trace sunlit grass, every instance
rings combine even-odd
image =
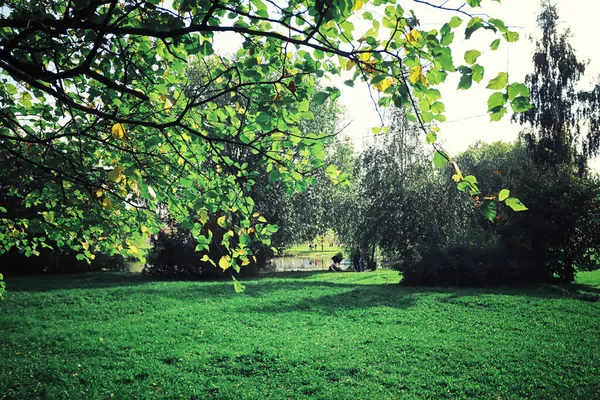
[[[346,248],[335,246],[331,247],[325,245],[321,251],[321,245],[318,245],[315,250],[310,249],[307,244],[288,248],[283,251],[282,255],[286,256],[302,258],[312,258],[319,259],[326,258],[328,259],[340,252],[344,255],[345,259],[349,257],[349,255]]]
[[[599,369],[600,365],[600,289],[584,285],[550,286],[515,289],[430,289],[401,287],[397,273],[389,270],[362,273],[289,273],[245,281],[246,292],[236,295],[230,282],[156,281],[139,275],[113,274],[9,279],[7,300],[0,304],[1,360],[0,397],[16,399],[49,398],[62,399],[131,398],[236,399],[289,398],[322,399],[465,398],[508,399],[529,398],[552,399],[600,399]],[[587,283],[600,283],[600,274],[581,275]]]

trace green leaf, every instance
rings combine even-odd
[[[528,98],[526,97],[518,96],[520,97],[516,97],[511,103],[511,106],[514,112],[524,112],[532,108],[532,106],[530,103]]]
[[[466,0],[467,4],[471,7],[475,8],[476,7],[480,7],[480,4],[482,0]]]
[[[309,111],[309,101],[305,99],[305,100],[302,101],[298,103],[298,111],[302,112],[306,112]]]
[[[505,32],[503,35],[505,39],[509,42],[515,42],[519,40],[519,34],[516,32],[508,31],[510,32]]]
[[[279,179],[281,175],[278,169],[272,169],[269,173],[268,178],[269,182],[273,182],[278,180]]]
[[[499,192],[498,199],[499,201],[503,201],[507,199],[509,197],[510,193],[511,192],[507,189],[503,189]]]
[[[472,175],[468,175],[463,178],[463,180],[470,183],[471,184],[476,184],[478,183],[476,177]]]
[[[483,205],[482,206],[481,212],[484,217],[491,222],[495,220],[497,213],[497,207],[495,202],[493,201],[485,201]]]
[[[525,85],[521,83],[514,83],[509,85],[507,91],[509,100],[513,100],[518,96],[520,96],[529,97],[530,93],[529,88]]]
[[[313,99],[316,105],[320,105],[324,103],[327,99],[329,96],[329,94],[330,93],[321,91],[315,94]]]
[[[488,83],[487,88],[489,89],[496,90],[500,90],[504,88],[505,88],[508,83],[508,74],[505,72],[500,72],[497,76]]]
[[[521,202],[518,198],[510,197],[505,200],[505,204],[515,211],[524,211],[529,209],[524,205]]]
[[[448,23],[452,28],[456,28],[460,26],[462,22],[462,19],[454,15]]]
[[[495,50],[494,51],[498,49],[500,43],[500,39],[496,39],[491,43],[490,48],[491,50]]]
[[[440,102],[434,102],[430,107],[431,111],[436,114],[440,114],[444,112],[445,112],[445,107],[444,103]]]
[[[471,74],[463,74],[460,79],[458,86],[458,89],[463,90],[467,90],[472,86],[472,82],[473,78]]]
[[[431,133],[427,133],[426,138],[426,140],[428,144],[432,144],[436,142],[437,138],[437,135],[433,132],[429,132]]]
[[[466,52],[465,53],[464,58],[468,65],[469,64],[474,64],[477,60],[478,57],[481,56],[481,52],[473,49]]]
[[[507,96],[505,93],[501,92],[495,92],[489,97],[488,102],[488,112],[491,112],[499,107],[502,107],[506,104],[507,100]]]
[[[490,115],[491,121],[500,121],[502,118],[507,112],[507,108],[505,107],[497,107],[491,110],[490,111]]]
[[[316,158],[320,160],[326,159],[325,158],[326,154],[323,148],[323,147],[322,143],[318,143],[310,147],[311,154]]]
[[[475,82],[480,83],[484,76],[484,67],[478,64],[476,64],[472,66],[472,78]]]
[[[241,293],[245,291],[245,286],[240,283],[233,275],[232,277],[234,289],[236,293]]]
[[[447,164],[448,163],[448,159],[439,151],[435,151],[433,161],[435,169],[436,168],[440,168]]]

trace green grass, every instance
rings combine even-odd
[[[7,300],[0,304],[0,398],[96,399],[100,398],[237,399],[365,399],[458,398],[509,399],[600,399],[600,288],[585,285],[549,286],[515,289],[436,289],[400,287],[395,271],[380,270],[366,273],[289,273],[245,281],[246,293],[236,295],[230,282],[156,281],[139,275],[110,273],[60,277],[9,278]],[[587,283],[600,284],[600,274],[582,275]]]
[[[348,258],[349,256],[343,247],[331,247],[325,246],[322,251],[320,245],[317,246],[317,250],[311,250],[306,243],[305,245],[296,246],[289,248],[284,251],[283,255],[287,257],[309,258],[322,259],[327,258],[331,258],[339,252],[342,252],[345,258]]]

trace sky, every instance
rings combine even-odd
[[[486,68],[486,75],[480,84],[474,83],[468,91],[457,90],[459,75],[449,77],[440,88],[446,108],[447,121],[439,125],[441,132],[438,136],[445,149],[454,154],[463,151],[476,140],[491,142],[499,140],[510,141],[516,139],[521,127],[511,122],[509,113],[499,122],[491,122],[487,112],[487,99],[492,92],[485,88],[487,82],[501,71],[509,71],[509,82],[524,81],[525,76],[533,70],[532,56],[535,47],[530,38],[539,36],[536,19],[541,7],[539,0],[502,0],[500,4],[489,0],[483,0],[481,12],[502,19],[506,25],[520,33],[520,40],[515,43],[503,42],[497,51],[489,50],[489,45],[495,37],[491,32],[481,30],[476,32],[469,41],[462,40],[463,36],[456,33],[453,48],[453,54],[456,64],[460,62],[465,51],[474,48],[481,50],[486,49],[478,61]],[[570,28],[573,36],[571,42],[580,60],[589,60],[583,86],[589,88],[600,74],[600,54],[595,54],[598,44],[593,42],[597,34],[598,15],[600,15],[600,3],[595,0],[556,0],[559,11],[561,28]],[[342,87],[341,104],[346,108],[346,118],[352,122],[345,132],[351,139],[357,149],[363,148],[365,144],[372,140],[371,128],[379,124],[379,118],[371,99],[366,85],[358,85],[354,88]],[[419,16],[422,29],[438,29],[455,14],[414,3],[406,3]],[[446,3],[446,7],[456,7],[462,5],[463,0],[451,0]],[[432,3],[441,4],[442,0],[431,0]],[[465,21],[460,29],[465,26]]]
[[[511,141],[517,138],[521,127],[510,121],[510,111],[500,122],[491,122],[487,112],[487,100],[492,91],[485,88],[490,79],[502,71],[509,72],[509,83],[524,82],[525,76],[533,70],[532,56],[535,48],[533,39],[540,35],[537,25],[537,17],[541,8],[539,0],[503,0],[499,3],[492,0],[482,0],[482,8],[475,9],[474,13],[483,13],[503,20],[506,25],[520,34],[520,40],[515,43],[502,42],[498,50],[491,51],[488,46],[497,36],[486,30],[479,30],[466,42],[461,30],[466,26],[467,16],[441,10],[407,0],[401,0],[405,10],[414,10],[420,21],[422,30],[438,29],[454,15],[459,15],[464,21],[455,36],[453,54],[456,65],[460,65],[465,51],[475,48],[483,52],[478,62],[485,67],[486,72],[481,84],[474,83],[468,91],[457,90],[459,74],[449,75],[446,82],[438,87],[441,91],[446,108],[446,122],[439,125],[441,131],[437,139],[451,155],[464,151],[470,144],[478,140],[489,142],[500,140]],[[561,29],[570,29],[572,37],[570,42],[580,61],[589,61],[581,87],[590,88],[600,75],[600,54],[595,54],[598,46],[595,40],[600,12],[600,0],[554,0],[558,7]],[[342,134],[348,136],[360,152],[373,139],[372,128],[381,124],[366,83],[357,83],[353,89],[341,83],[351,76],[344,76],[323,84],[339,87],[342,93],[339,100],[345,111],[341,125],[349,124]],[[238,36],[225,34],[215,44],[216,51],[224,54],[233,52],[240,42]],[[460,7],[465,0],[428,0],[434,4],[443,4],[450,8]],[[592,163],[593,167],[600,170],[600,159]],[[377,17],[377,10],[364,7]],[[357,33],[361,28],[360,24],[355,22]],[[364,25],[365,31],[371,25]]]

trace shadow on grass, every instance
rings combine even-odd
[[[302,272],[268,273],[252,278],[242,278],[241,282],[247,286],[244,296],[255,298],[268,298],[278,291],[283,293],[281,302],[256,310],[264,312],[286,312],[319,308],[328,313],[342,309],[381,306],[399,307],[403,308],[412,306],[420,296],[431,294],[443,294],[455,298],[488,294],[511,296],[525,296],[552,299],[561,299],[566,298],[594,302],[600,301],[600,288],[585,284],[548,284],[519,287],[498,287],[494,288],[418,287],[386,283],[376,284],[353,281],[344,282],[313,279],[320,276],[339,275],[324,271],[304,271]],[[239,296],[233,289],[229,279],[204,281],[188,279],[157,278],[134,273],[105,272],[62,275],[43,275],[24,277],[13,277],[8,279],[8,289],[12,292],[45,292],[54,290],[127,288],[155,283],[180,283],[184,285],[162,287],[136,288],[137,293],[166,297],[182,301],[191,301],[212,296],[221,298]],[[365,275],[354,275],[358,278],[369,277]]]
[[[43,292],[57,290],[84,289],[117,288],[143,285],[151,282],[166,281],[165,279],[159,279],[138,273],[120,272],[89,272],[91,273],[38,275],[5,277],[9,291],[16,292]]]

